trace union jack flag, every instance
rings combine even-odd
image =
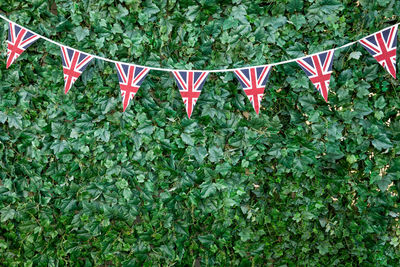
[[[130,64],[116,63],[116,67],[118,75],[121,92],[123,100],[123,111],[125,111],[130,102],[134,97],[149,71],[149,68],[140,67]]]
[[[204,71],[173,71],[174,76],[176,80],[184,103],[186,107],[187,114],[189,119],[190,118],[195,105],[200,95],[203,86],[208,75],[208,72]]]
[[[271,66],[266,66],[262,67],[254,67],[243,69],[235,70],[234,72],[253,107],[257,114],[259,114],[260,104],[263,97],[266,84],[268,78],[271,70]]]
[[[398,25],[395,25],[387,29],[377,32],[370,36],[364,38],[359,41],[364,48],[377,60],[379,64],[385,68],[395,79],[396,77],[396,51],[397,39]]]
[[[67,94],[73,84],[85,69],[90,61],[93,59],[93,56],[84,53],[61,45],[61,52],[63,68],[65,84],[65,94]]]
[[[32,32],[25,29],[19,26],[14,23],[10,22],[9,24],[9,28],[7,46],[7,57],[8,55],[6,67],[8,69],[11,64],[32,44],[41,37]]]
[[[307,75],[316,88],[323,96],[326,102],[328,102],[328,91],[332,69],[334,50],[329,50],[324,52],[297,60],[297,62]]]

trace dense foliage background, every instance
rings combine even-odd
[[[5,67],[7,27],[5,21],[1,24],[0,97],[0,261],[2,265],[19,266],[179,265],[194,266],[229,265],[309,266],[328,265],[398,266],[400,259],[399,191],[400,187],[400,114],[399,85],[359,44],[336,52],[328,105],[295,63],[274,68],[268,84],[261,114],[257,116],[231,72],[210,75],[192,117],[189,121],[176,85],[170,73],[151,71],[126,113],[122,113],[122,105],[116,72],[113,65],[95,59],[66,96],[63,92],[63,76],[59,47],[42,40],[36,41],[7,71]],[[236,67],[276,62],[342,45],[399,22],[400,0],[366,1],[308,0],[258,1],[252,0],[144,1],[134,0],[32,1],[2,0],[0,4],[1,13],[41,34],[78,49],[122,61],[154,66],[206,69]]]

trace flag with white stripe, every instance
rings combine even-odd
[[[93,59],[93,56],[84,53],[74,49],[63,46],[61,46],[61,52],[63,68],[65,84],[65,93],[66,95],[74,83],[86,68],[91,60]]]
[[[121,93],[123,101],[123,111],[125,111],[131,100],[132,100],[139,89],[140,86],[144,80],[150,69],[145,67],[140,67],[130,64],[125,64],[120,62],[115,64],[117,70],[119,81]]]
[[[328,94],[330,79],[332,71],[332,67],[334,52],[334,50],[331,50],[323,52],[308,57],[302,58],[296,61],[300,66],[309,78],[316,88],[322,95],[326,102],[328,102]]]
[[[262,67],[254,67],[242,69],[235,70],[234,72],[242,87],[257,114],[259,114],[261,103],[263,97],[266,84],[271,70],[271,66],[264,66]]]
[[[176,80],[181,95],[185,105],[188,116],[190,118],[195,105],[200,95],[203,86],[208,75],[208,71],[173,71],[173,74]]]
[[[6,68],[8,69],[13,62],[31,45],[40,38],[38,35],[17,25],[11,22],[9,24],[9,28],[7,44],[7,61]]]
[[[396,79],[396,57],[397,39],[398,25],[395,25],[387,29],[377,32],[370,36],[364,38],[359,41],[362,46],[377,60],[379,64],[383,67]]]

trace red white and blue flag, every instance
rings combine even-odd
[[[395,25],[387,29],[377,32],[370,36],[364,38],[359,41],[364,48],[377,60],[379,64],[385,68],[395,79],[396,77],[396,51],[397,39],[398,25]]]
[[[9,24],[9,28],[7,46],[7,59],[6,68],[8,69],[11,64],[33,43],[40,38],[38,35],[19,26],[14,23],[10,22]]]
[[[85,69],[93,58],[93,56],[84,53],[61,45],[61,52],[63,68],[65,85],[65,94],[67,94],[70,89],[79,76],[80,76]]]
[[[178,85],[179,90],[186,108],[187,113],[189,118],[190,118],[195,105],[200,95],[203,86],[208,75],[208,71],[172,71]]]
[[[242,87],[257,114],[259,114],[260,107],[261,103],[263,97],[266,84],[271,70],[271,66],[265,66],[261,67],[254,67],[242,69],[235,70],[234,72]]]
[[[116,67],[123,101],[123,111],[125,111],[130,102],[134,97],[149,71],[149,68],[144,67],[140,67],[130,64],[125,64],[120,62],[116,63]]]
[[[328,102],[328,94],[330,79],[332,71],[332,67],[334,52],[334,50],[327,50],[329,51],[322,52],[318,54],[303,58],[296,61],[304,71],[307,75],[316,88],[322,95],[326,102]]]

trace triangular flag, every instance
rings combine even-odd
[[[329,50],[324,52],[307,57],[303,58],[296,61],[304,71],[307,75],[316,88],[322,95],[326,102],[328,102],[328,94],[330,79],[332,71],[332,67],[334,52],[334,50]]]
[[[7,61],[6,68],[8,69],[11,64],[33,43],[40,38],[38,35],[19,26],[12,22],[9,23],[9,28],[7,46]]]
[[[63,46],[61,46],[61,52],[63,68],[65,84],[65,94],[67,94],[73,84],[85,69],[88,65],[88,64],[93,58],[93,56],[84,53],[74,49]]]
[[[203,86],[208,75],[208,71],[172,71],[178,85],[181,96],[186,107],[187,114],[189,119],[190,118],[195,105],[200,95]]]
[[[272,67],[270,66],[265,66],[263,67],[254,67],[242,69],[235,70],[234,72],[240,83],[250,102],[252,103],[253,107],[257,114],[259,114],[260,106],[261,101],[263,97],[266,84]]]
[[[125,111],[130,102],[131,99],[133,99],[138,90],[140,86],[144,80],[150,69],[145,67],[140,67],[130,64],[119,63],[115,63],[116,67],[119,81],[123,103],[123,111]]]
[[[364,38],[359,41],[364,48],[377,60],[379,64],[385,68],[395,79],[396,77],[396,53],[397,39],[398,25],[395,25],[387,29],[374,33],[374,34]]]

